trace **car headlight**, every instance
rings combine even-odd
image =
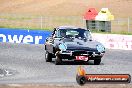
[[[99,53],[100,52],[104,52],[105,51],[105,47],[103,45],[99,44],[100,45],[96,45],[96,47]]]
[[[62,43],[60,44],[59,45],[59,49],[63,51],[66,51],[67,48],[66,44]]]

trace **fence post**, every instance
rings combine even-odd
[[[83,27],[86,28],[86,20],[83,18],[82,17]]]
[[[130,32],[130,18],[128,16],[128,32]]]
[[[41,30],[43,27],[43,17],[41,15],[40,22]]]

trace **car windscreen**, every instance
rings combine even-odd
[[[72,37],[79,38],[91,38],[91,35],[89,31],[84,29],[61,29],[59,30],[58,31],[58,35],[57,36],[61,38],[63,37],[66,38]]]

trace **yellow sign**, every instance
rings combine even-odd
[[[112,15],[108,9],[109,8],[102,8],[101,10],[95,18],[95,20],[102,21],[109,21],[114,20],[114,16]]]

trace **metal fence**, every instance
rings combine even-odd
[[[18,28],[35,29],[51,29],[52,31],[52,28],[63,25],[71,25],[81,27],[86,27],[86,20],[83,19],[83,17],[75,16],[38,16],[24,15],[4,14],[0,14],[0,27],[13,28]],[[132,33],[132,19],[130,18],[119,18],[112,21],[111,22],[111,31],[114,32],[120,32],[118,33],[123,32]],[[93,27],[97,25],[97,22],[94,22],[91,24]]]
[[[130,17],[126,18],[120,18],[116,19],[110,23],[113,23],[111,24],[112,30],[112,31],[117,32],[123,32],[132,33],[132,18],[128,18]]]
[[[5,14],[0,14],[0,27],[16,28],[21,28],[36,29],[51,29],[58,26],[63,25],[72,25],[76,26],[83,27],[85,26],[84,21],[82,17],[75,16],[71,16],[65,17],[67,16],[63,17],[65,16],[38,16],[22,15],[12,15],[8,14],[4,15]]]

